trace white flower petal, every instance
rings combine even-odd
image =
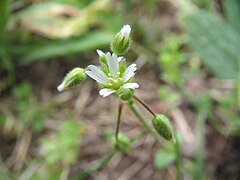
[[[106,81],[102,79],[91,71],[86,71],[86,74],[93,79],[99,83],[106,85],[108,84],[107,81]]]
[[[101,89],[99,92],[100,95],[104,97],[108,96],[113,93],[117,91],[111,89],[105,88],[106,89]]]
[[[117,58],[119,63],[125,58],[122,56],[121,56]]]
[[[136,83],[128,83],[124,84],[121,88],[126,89],[134,89],[139,87],[140,86]]]
[[[106,58],[110,73],[114,75],[116,75],[119,70],[119,64],[117,56],[113,53],[112,56],[109,52],[106,54]]]
[[[126,24],[128,25],[124,25],[120,31],[120,34],[124,37],[129,37],[131,30],[131,29],[130,25]]]
[[[102,84],[107,85],[108,85],[108,78],[104,72],[100,69],[97,67],[93,65],[89,65],[88,68],[92,71],[86,71],[86,74],[93,79]]]
[[[133,64],[131,65],[125,70],[123,74],[123,79],[125,83],[127,81],[135,75],[135,71],[137,70],[136,64]]]
[[[58,91],[60,92],[64,90],[64,83],[62,82],[57,88]]]
[[[96,50],[100,58],[101,57],[105,55],[106,54],[102,51],[97,49],[98,50]]]

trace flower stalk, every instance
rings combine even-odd
[[[157,131],[155,131],[150,127],[146,121],[138,111],[135,107],[134,103],[132,102],[128,102],[127,104],[129,108],[138,119],[142,124],[144,127],[149,133],[153,135],[153,136],[160,145],[161,143],[159,136],[156,132]]]
[[[118,138],[118,135],[120,127],[120,125],[121,117],[123,106],[124,105],[121,101],[118,108],[118,111],[117,124],[115,136],[117,142]]]
[[[133,98],[146,108],[153,116],[154,118],[156,115],[144,102],[136,96],[134,94]]]

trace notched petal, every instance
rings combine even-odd
[[[131,65],[125,70],[123,74],[123,79],[125,83],[127,81],[135,75],[135,71],[137,70],[136,64],[133,64]]]
[[[111,89],[105,88],[105,89],[101,89],[99,92],[100,95],[104,97],[108,96],[116,91]]]
[[[136,83],[127,83],[123,85],[122,88],[125,89],[134,89],[139,88],[139,85]]]

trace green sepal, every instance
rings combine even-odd
[[[132,97],[134,93],[133,94],[133,90],[129,89],[125,89],[124,91],[120,96],[120,98],[124,101],[129,101]]]

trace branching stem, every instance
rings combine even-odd
[[[161,144],[161,142],[158,134],[150,127],[146,121],[141,115],[135,107],[135,105],[131,102],[129,102],[128,105],[129,108],[139,120],[147,131],[153,135],[159,144]]]

